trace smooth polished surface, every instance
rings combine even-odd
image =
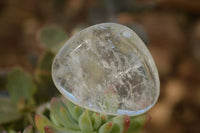
[[[132,116],[138,115],[146,112],[155,104],[158,98],[160,90],[160,86],[158,72],[152,57],[148,50],[140,38],[136,34],[135,32],[123,25],[112,23],[104,23],[89,27],[78,33],[69,40],[58,53],[55,58],[53,63],[52,72],[53,80],[56,86],[65,97],[74,103],[80,106],[88,109],[94,111],[112,115],[126,114]]]

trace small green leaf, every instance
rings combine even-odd
[[[130,125],[130,117],[126,115],[119,115],[121,116],[117,116],[112,119],[113,122],[118,125],[119,129],[119,133],[127,133],[125,132],[129,129]]]
[[[79,126],[78,125],[73,119],[69,112],[68,111],[64,106],[64,105],[60,100],[56,98],[52,98],[51,100],[50,111],[51,113],[59,124],[67,128],[78,130],[80,130]]]
[[[112,119],[113,122],[118,125],[119,129],[119,132],[122,133],[123,133],[124,129],[124,115],[119,115],[121,116],[117,116]]]
[[[33,95],[36,90],[36,86],[35,84],[28,73],[27,73],[20,68],[14,68],[8,75],[7,88],[11,97],[12,101],[16,103],[19,103],[19,101],[24,100],[28,102],[30,104],[34,104]]]
[[[72,117],[77,121],[78,121],[81,114],[83,113],[83,109],[80,107],[74,104],[68,100],[63,101],[65,102]]]
[[[99,132],[100,133],[110,133],[113,127],[113,122],[110,121],[104,124],[104,125],[100,127]]]
[[[51,72],[51,70],[53,59],[55,55],[56,54],[54,54],[51,52],[47,52],[49,51],[45,52],[44,54],[41,58],[38,65],[37,69],[40,71],[46,71]]]
[[[50,126],[45,126],[44,129],[45,133],[83,133],[81,131],[77,131],[69,129],[60,129]]]
[[[120,128],[118,124],[114,123],[113,126],[112,131],[111,129],[110,133],[120,133]],[[125,133],[125,132],[124,131],[124,133]]]
[[[92,120],[93,126],[95,130],[99,128],[102,122],[101,117],[99,113],[93,113],[92,116]]]
[[[65,108],[63,107],[61,107],[60,110],[61,115],[63,118],[65,122],[65,126],[71,129],[80,130],[79,126],[78,125],[73,119],[70,115],[69,111]]]
[[[45,133],[61,133],[59,132],[50,126],[45,126],[44,129]]]
[[[54,53],[58,53],[57,52],[65,42],[67,40],[67,36],[66,32],[61,29],[60,27],[54,25],[50,25],[45,27],[40,30],[39,35],[38,37],[41,44],[45,47],[47,51],[50,51]]]
[[[35,118],[35,123],[37,128],[40,133],[80,133],[82,132],[70,129],[59,127],[56,126],[51,123],[45,116],[41,115],[36,115]]]
[[[102,123],[106,123],[108,120],[108,115],[102,114],[100,114],[102,122]]]
[[[18,113],[16,105],[12,103],[12,101],[8,98],[0,97],[0,124],[5,123],[11,122],[12,121],[17,120],[22,116]]]
[[[45,133],[44,128],[46,126],[53,126],[53,125],[45,116],[41,115],[36,115],[35,118],[35,123],[37,128],[40,133]]]
[[[49,118],[50,116],[50,119],[54,125],[59,126],[60,126],[60,124],[55,118],[51,112]]]
[[[130,127],[127,131],[126,133],[137,133],[138,132],[143,128],[147,121],[149,117],[145,114],[143,114],[143,115],[131,117],[130,120]]]
[[[92,122],[89,115],[87,110],[85,110],[82,114],[79,119],[79,124],[81,131],[86,132],[92,132],[93,130]]]

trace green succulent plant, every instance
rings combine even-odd
[[[51,100],[50,107],[50,113],[49,118],[43,115],[36,115],[35,118],[35,123],[37,130],[41,133],[136,133],[142,129],[149,120],[151,118],[145,114],[138,116],[130,117],[126,115],[112,116],[107,115],[94,112],[84,109],[68,101],[64,101],[60,99],[56,98],[52,98]],[[24,130],[27,130],[31,127],[28,128]]]

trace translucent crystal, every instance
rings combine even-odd
[[[68,99],[74,103],[87,109],[113,115],[126,114],[132,116],[141,114],[149,110],[154,105],[158,98],[159,94],[159,79],[157,69],[151,55],[141,39],[137,36],[135,32],[123,25],[112,23],[104,23],[102,24],[95,25],[85,29],[78,33],[69,40],[57,54],[54,60],[52,70],[53,80],[59,91]]]

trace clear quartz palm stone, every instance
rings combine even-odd
[[[155,104],[159,96],[160,86],[158,72],[152,57],[141,39],[137,36],[135,32],[123,25],[112,23],[104,23],[102,24],[98,24],[85,29],[73,36],[63,47],[56,56],[54,60],[52,69],[53,81],[60,92],[70,101],[80,106],[90,110],[107,114],[112,115],[126,114],[130,116],[138,115],[146,112]]]

